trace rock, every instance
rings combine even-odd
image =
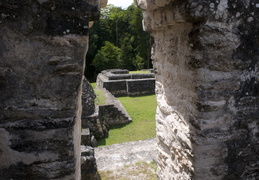
[[[91,146],[94,147],[98,147],[98,143],[95,137],[95,136],[92,135],[91,138]]]
[[[82,129],[81,138],[81,145],[87,146],[91,146],[91,136],[89,128],[85,128],[87,129]]]
[[[255,179],[259,177],[258,168],[254,168],[259,162],[258,156],[258,136],[259,128],[258,123],[259,101],[258,64],[259,60],[258,23],[259,12],[255,1],[235,1],[225,0],[215,1],[209,0],[189,1],[163,0],[137,0],[138,4],[144,11],[143,17],[144,19],[143,26],[145,30],[150,32],[154,40],[152,55],[154,67],[156,74],[156,91],[158,103],[157,115],[158,157],[158,179]]]
[[[86,78],[84,76],[83,81],[83,85],[82,89],[83,87],[82,96],[82,110],[83,108],[82,115],[82,119],[95,113],[95,106],[94,101],[96,97],[96,96],[92,87]]]
[[[97,172],[96,160],[94,156],[94,149],[92,147],[88,146],[81,146],[81,171],[82,177],[81,175],[81,180],[96,180],[98,179]]]
[[[84,71],[85,54],[87,50],[88,42],[88,22],[98,19],[100,12],[99,7],[100,1],[70,0],[63,1],[55,0],[21,1],[17,0],[0,1],[0,95],[0,137],[1,141],[0,146],[0,173],[1,179],[15,179],[19,180],[28,179],[32,180],[45,179],[80,179],[80,153],[81,131],[81,100],[82,88],[81,84]]]
[[[136,164],[134,163],[143,162],[148,162],[148,163],[152,161],[156,162],[157,157],[156,142],[157,138],[153,138],[151,139],[143,140],[110,145],[108,146],[104,146],[95,148],[95,156],[98,168],[98,170],[103,171],[115,171],[122,167],[126,165],[129,166]]]

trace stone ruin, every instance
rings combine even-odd
[[[63,1],[57,0],[0,0],[0,106],[0,180],[37,180],[44,179],[77,180],[81,178],[80,165],[82,167],[82,180],[88,171],[90,179],[96,179],[96,164],[94,166],[93,149],[82,147],[82,158],[80,153],[81,133],[81,113],[82,79],[84,72],[85,57],[88,45],[88,29],[91,22],[98,19],[100,14],[100,7],[105,5],[106,0],[67,0]],[[89,168],[95,167],[93,174]],[[93,160],[88,161],[89,157]]]
[[[117,69],[113,69],[109,70],[105,70],[98,74],[96,82],[98,88],[103,88],[107,90],[112,94],[115,96],[131,96],[146,95],[155,94],[155,75],[152,73],[144,74],[129,74],[129,70]]]
[[[156,120],[157,124],[158,148],[158,179],[165,180],[172,179],[223,180],[252,180],[259,179],[259,72],[258,68],[259,56],[259,2],[255,0],[137,0],[139,7],[144,10],[143,30],[150,32],[153,39],[152,57],[156,75],[156,91],[158,104]]]
[[[154,62],[156,77],[156,91],[158,103],[157,113],[158,159],[158,179],[197,179],[201,180],[226,179],[239,179],[254,180],[259,178],[259,140],[259,95],[258,72],[259,44],[259,2],[254,0],[137,0],[139,6],[145,11],[143,25],[145,30],[150,32],[153,38],[152,58]],[[84,68],[84,59],[88,42],[87,34],[90,21],[97,19],[99,15],[100,1],[92,0],[68,0],[64,1],[56,0],[0,0],[0,141],[0,176],[2,180],[75,179],[81,179],[80,166],[83,161],[82,171],[90,172],[90,178],[82,176],[82,179],[96,179],[96,173],[88,168],[94,166],[94,161],[87,161],[88,157],[93,157],[93,149],[82,148],[82,162],[80,153],[82,80]]]
[[[81,115],[82,127],[82,145],[85,145],[94,147],[98,146],[96,139],[100,139],[107,138],[109,134],[109,130],[116,125],[125,125],[133,121],[123,106],[110,92],[104,89],[103,90],[105,94],[106,98],[106,104],[96,106],[94,103],[96,96],[93,89],[88,81],[84,77],[83,81],[82,102],[82,117]]]

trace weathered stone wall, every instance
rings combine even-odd
[[[86,117],[91,115],[95,113],[95,106],[94,101],[96,97],[96,96],[92,87],[88,80],[84,77],[83,76],[82,91],[82,119],[86,118]]]
[[[256,0],[239,1],[231,0],[220,0],[216,1],[210,0],[138,0],[139,6],[145,10],[143,25],[145,30],[150,32],[154,40],[152,56],[156,73],[156,90],[158,103],[157,118],[158,149],[159,153],[158,162],[158,179],[164,179],[257,179],[259,175],[258,171],[259,135],[259,86],[258,82],[259,36],[258,28],[259,4]]]
[[[106,122],[109,127],[111,127],[115,125],[124,125],[129,123],[133,121],[117,108],[113,105],[115,104],[110,104],[108,105],[100,105],[99,108],[99,118],[103,121],[101,122]]]
[[[95,107],[95,113],[90,116],[82,116],[82,128],[87,128],[90,130],[91,134],[92,135],[98,139],[107,138],[108,136],[109,130],[111,126],[116,125],[128,124],[128,123],[132,122],[132,120],[123,106],[120,101],[113,96],[110,92],[105,89],[101,89],[104,91],[106,98],[106,104],[104,105],[100,105]]]
[[[97,167],[96,160],[94,156],[94,148],[90,146],[81,146],[81,171],[82,177],[81,175],[81,180],[98,180],[99,178],[98,179]]]
[[[99,109],[97,106],[96,111],[97,112],[92,115],[87,117],[86,117],[82,119],[82,128],[84,129],[89,128],[91,135],[92,135],[96,138],[99,139],[108,137],[108,131],[109,131],[107,123],[105,121],[103,122],[101,118],[100,120],[99,113]]]
[[[100,1],[88,0],[68,0],[64,1],[54,0],[0,0],[0,7],[0,119],[0,176],[3,180],[7,179],[22,180],[28,179],[32,180],[45,179],[80,179],[80,156],[81,116],[81,85],[84,68],[84,59],[87,48],[88,40],[87,36],[88,32],[88,22],[97,19],[99,15]]]
[[[114,105],[115,108],[119,110],[116,111],[121,115],[118,116],[123,116],[124,122],[127,123],[131,122],[132,120],[128,113],[120,101],[113,95],[108,91],[105,89],[102,90],[105,92],[106,102],[107,105],[111,104]],[[119,123],[117,124],[121,124],[123,123]],[[116,119],[115,121],[117,121]]]
[[[153,73],[143,74],[127,74],[129,70],[105,70],[98,74],[96,82],[98,88],[104,88],[109,91],[109,92],[115,96],[119,97],[120,96],[130,96],[147,95],[154,94],[155,92],[155,80],[154,75]]]

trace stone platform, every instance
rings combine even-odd
[[[98,89],[99,88],[104,88],[110,92],[112,94],[117,97],[120,96],[133,96],[146,95],[155,94],[155,75],[152,73],[144,74],[129,74],[129,70],[114,69],[112,70],[106,70],[101,72],[98,76],[96,81]]]

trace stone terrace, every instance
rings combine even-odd
[[[144,74],[129,74],[129,70],[116,69],[112,69],[114,70],[105,70],[100,73],[97,78],[97,87],[100,88],[104,88],[106,89],[115,96],[132,96],[145,95],[154,94],[155,92],[155,75],[152,73]]]

